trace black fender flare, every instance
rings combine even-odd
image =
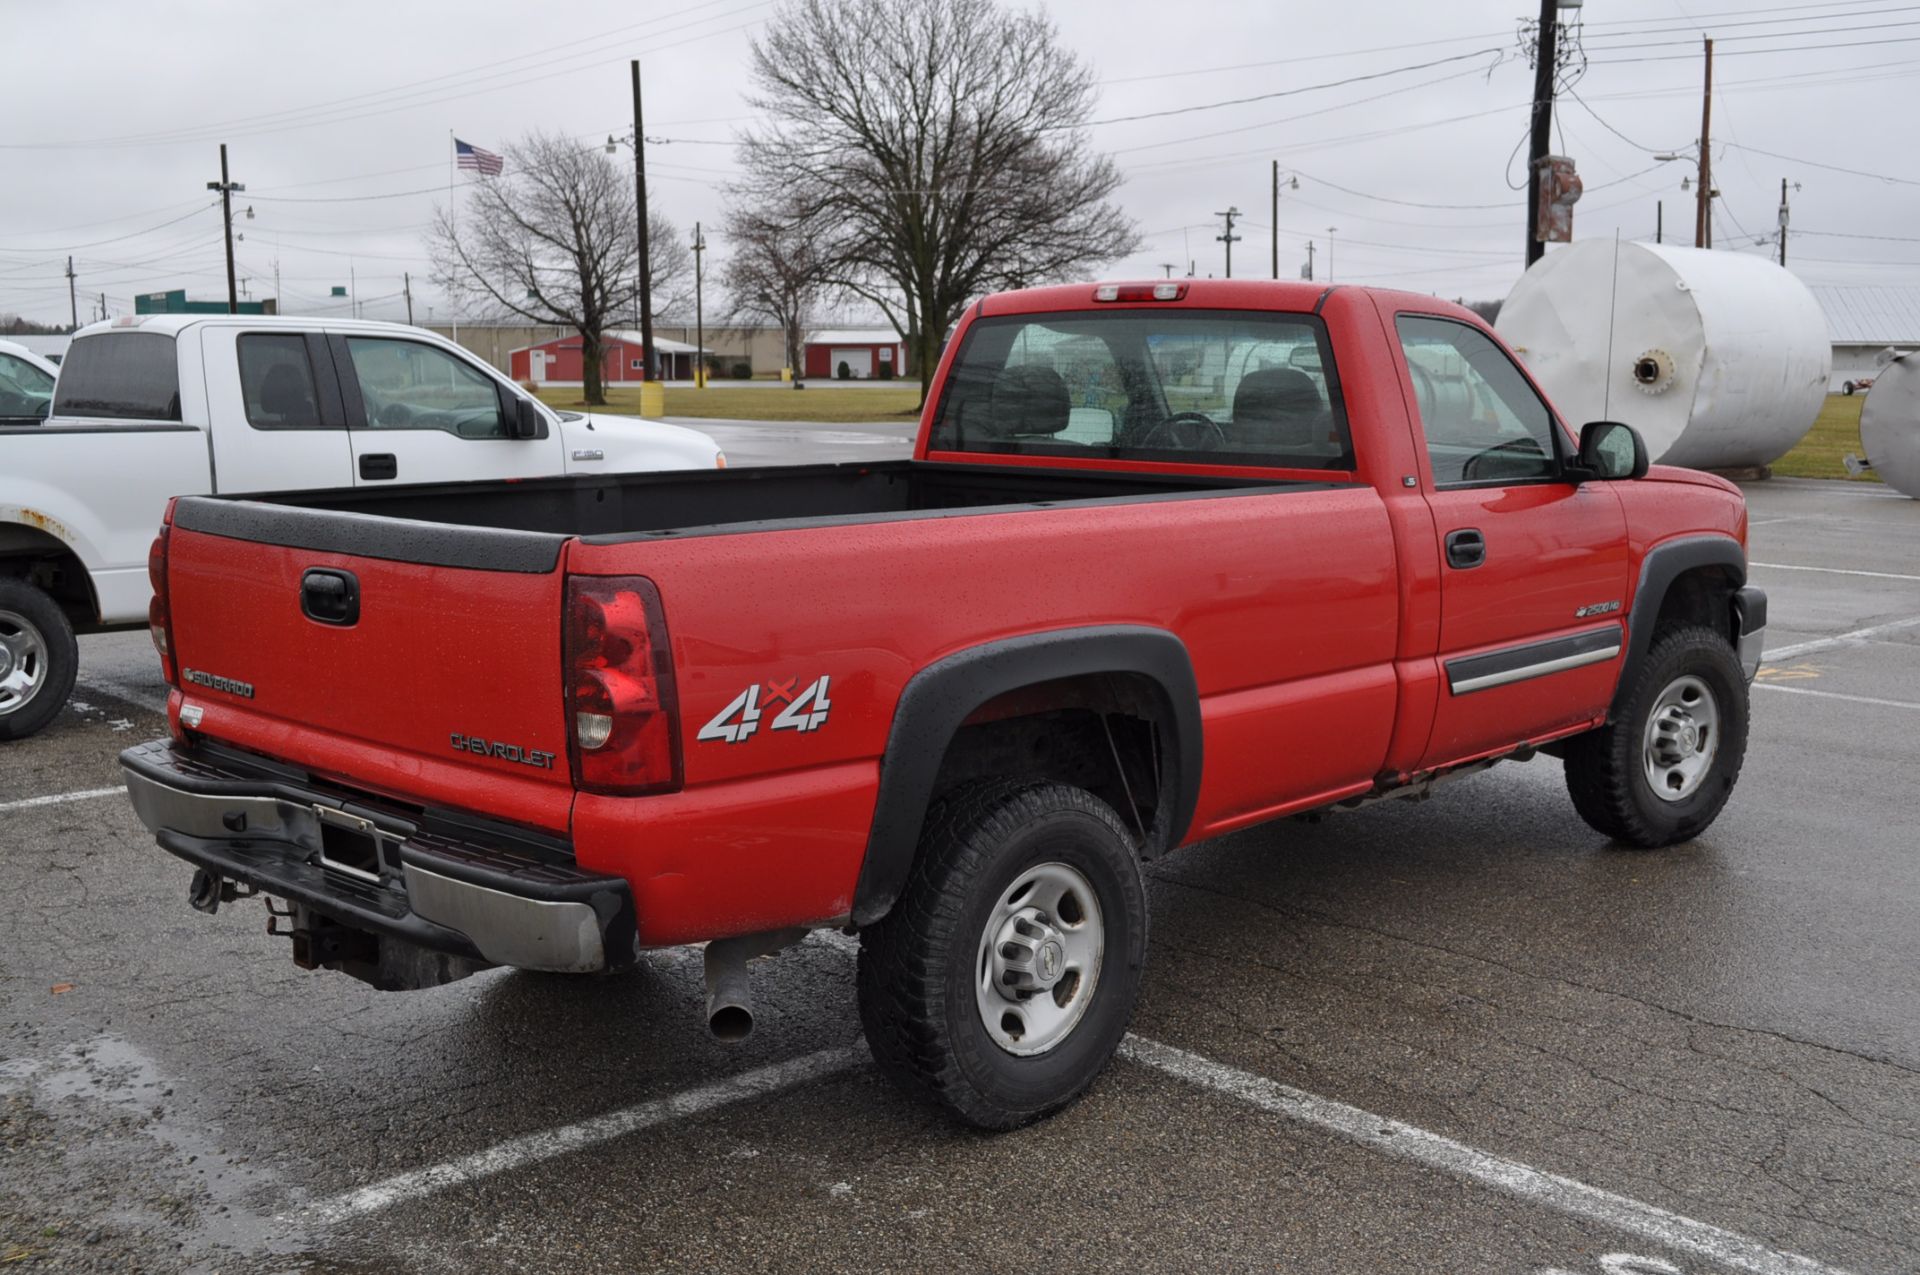
[[[1740,543],[1732,537],[1718,534],[1701,534],[1667,541],[1652,547],[1643,560],[1628,623],[1626,654],[1611,711],[1617,714],[1631,682],[1630,673],[1644,656],[1652,641],[1653,630],[1662,605],[1674,581],[1686,572],[1704,567],[1726,568],[1733,575],[1735,591],[1744,586],[1747,575],[1747,557]]]
[[[953,737],[970,714],[997,695],[1028,686],[1070,677],[1107,673],[1139,674],[1158,688],[1172,737],[1166,754],[1168,798],[1154,833],[1168,848],[1183,839],[1197,803],[1202,765],[1202,728],[1197,684],[1186,645],[1170,631],[1144,626],[1114,625],[1060,629],[995,641],[953,653],[920,670],[907,683],[896,706],[879,776],[878,796],[851,912],[855,925],[870,925],[887,914],[905,887],[940,767]]]

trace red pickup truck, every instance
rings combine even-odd
[[[196,866],[196,906],[264,893],[299,962],[397,989],[434,984],[491,965],[592,973],[633,965],[641,948],[705,941],[711,1027],[735,1037],[752,1025],[744,962],[822,926],[859,932],[858,1002],[872,1052],[887,1073],[980,1126],[1009,1127],[1059,1109],[1091,1082],[1124,1034],[1144,972],[1148,913],[1141,861],[1264,820],[1426,793],[1441,778],[1544,752],[1563,759],[1574,810],[1615,842],[1652,848],[1694,837],[1714,821],[1740,770],[1767,606],[1746,580],[1744,500],[1733,485],[1702,473],[1650,466],[1636,432],[1616,422],[1569,430],[1493,332],[1467,311],[1422,295],[1292,283],[1173,281],[1053,287],[989,296],[970,308],[948,344],[911,460],[175,501],[152,552],[152,630],[168,675],[171,736],[123,755],[131,800],[164,849]]]

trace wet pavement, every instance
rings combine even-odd
[[[609,1267],[626,1270],[1243,1270],[1568,1274],[1920,1270],[1920,821],[1912,796],[1920,695],[1920,504],[1856,485],[1778,481],[1752,487],[1754,580],[1771,593],[1770,660],[1754,693],[1752,744],[1734,801],[1704,839],[1658,854],[1614,850],[1573,816],[1556,761],[1501,766],[1411,802],[1252,829],[1151,865],[1152,949],[1134,1040],[1085,1100],[1045,1125],[993,1138],[962,1129],[894,1092],[866,1059],[853,1006],[850,939],[821,935],[754,969],[760,1026],[736,1049],[706,1038],[697,954],[657,951],[628,976],[586,980],[496,970],[434,991],[392,995],[294,967],[256,899],[203,916],[185,907],[187,869],[151,845],[116,787],[118,748],[161,733],[160,686],[143,633],[86,638],[76,702],[43,734],[0,755],[0,1261],[31,1270],[517,1271]],[[775,456],[788,444],[764,432],[742,439]]]

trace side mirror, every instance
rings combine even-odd
[[[1577,459],[1565,467],[1566,476],[1572,481],[1638,479],[1646,476],[1649,466],[1649,457],[1643,438],[1632,426],[1620,422],[1596,421],[1582,426]]]
[[[508,418],[508,433],[510,438],[517,440],[532,440],[545,437],[546,427],[544,418],[533,401],[517,394],[510,394],[510,414]]]

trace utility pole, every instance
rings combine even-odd
[[[103,321],[108,317],[106,294],[103,292],[99,294],[99,319]]]
[[[1225,278],[1232,278],[1232,244],[1243,237],[1233,234],[1234,220],[1241,215],[1237,207],[1231,206],[1227,210],[1213,214],[1224,219],[1225,231],[1222,236],[1215,236],[1216,240],[1226,244]]]
[[[1788,198],[1788,179],[1783,177],[1781,183],[1781,201],[1778,215],[1779,233],[1779,264],[1784,268],[1787,263],[1787,242],[1790,212]]]
[[[1165,277],[1170,279],[1176,266],[1174,263],[1159,263],[1165,273]]]
[[[221,176],[219,182],[207,182],[207,189],[221,192],[225,238],[226,269],[228,284],[229,315],[238,313],[238,294],[234,259],[231,194],[245,191],[245,185],[229,181],[227,146],[223,142],[220,147]]]
[[[1330,226],[1328,230],[1329,237],[1328,258],[1328,271],[1327,282],[1331,285],[1334,281],[1334,237],[1338,228]]]
[[[1527,225],[1525,261],[1528,266],[1538,261],[1545,251],[1539,223],[1539,210],[1543,162],[1548,155],[1557,57],[1557,13],[1560,0],[1541,0],[1535,56],[1535,71],[1529,153],[1527,206],[1525,212]]]
[[[403,292],[405,296],[407,315],[407,324],[412,325],[414,321],[413,308],[410,287],[410,272],[403,272]]]
[[[640,328],[643,347],[643,380],[653,380],[657,368],[651,307],[651,277],[649,255],[649,219],[644,158],[644,142],[640,63],[637,58],[630,62],[633,115],[638,248],[639,252]]]
[[[1699,138],[1696,201],[1696,247],[1709,249],[1712,245],[1711,217],[1710,109],[1711,105],[1713,43],[1711,38],[1703,38],[1705,56],[1701,134]]]
[[[1279,168],[1277,159],[1272,161],[1271,211],[1270,224],[1271,232],[1272,278],[1275,282],[1279,279],[1279,246],[1278,209],[1280,192]]]
[[[1307,252],[1306,281],[1314,281],[1314,260],[1315,246],[1314,241],[1308,240],[1306,246]]]
[[[1663,243],[1664,201],[1656,201],[1656,244]]]
[[[77,298],[73,257],[69,255],[67,263],[66,276],[69,282],[70,300],[70,331],[77,331]]]
[[[696,388],[706,388],[702,287],[703,283],[703,254],[707,246],[702,231],[700,222],[696,222],[695,234],[692,248],[695,257],[696,273],[696,328],[695,381]]]

